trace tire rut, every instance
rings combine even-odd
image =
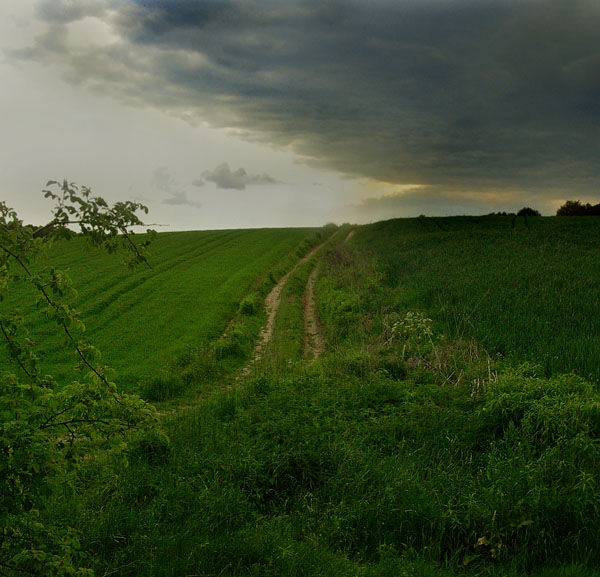
[[[307,282],[303,300],[304,322],[304,354],[306,358],[316,359],[326,350],[326,341],[319,318],[316,302],[314,290],[317,274],[317,266],[315,266],[309,276]]]
[[[293,268],[281,278],[265,299],[265,306],[267,313],[267,322],[260,332],[255,346],[253,359],[243,368],[239,378],[247,377],[255,366],[260,362],[264,355],[268,346],[272,339],[275,322],[281,299],[281,293],[288,279],[300,265],[308,261],[326,244],[324,242],[313,249],[306,255],[297,261]]]

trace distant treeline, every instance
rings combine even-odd
[[[556,216],[600,216],[600,203],[595,205],[588,203],[584,204],[577,200],[567,200],[557,211]],[[490,213],[490,216],[539,216],[541,215],[539,211],[525,206],[516,213],[510,212],[494,212]]]
[[[529,207],[524,207],[517,212],[518,213],[504,211],[488,213],[490,214],[487,216],[508,216],[512,217],[519,216],[541,216],[541,213],[539,211]]]
[[[600,216],[600,204],[592,205],[589,203],[583,204],[579,201],[567,200],[557,211],[557,216],[584,216],[591,215]]]

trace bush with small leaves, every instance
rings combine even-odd
[[[0,332],[13,366],[0,374],[0,528],[0,566],[4,575],[92,575],[83,565],[74,531],[45,518],[44,503],[60,488],[73,482],[92,455],[111,455],[118,460],[122,457],[124,438],[128,431],[147,427],[155,421],[154,409],[138,397],[120,393],[111,378],[109,368],[101,364],[101,354],[83,337],[84,325],[73,305],[76,293],[66,272],[42,264],[43,251],[56,239],[70,238],[76,229],[94,245],[112,252],[124,247],[127,265],[148,264],[145,253],[152,239],[151,231],[142,242],[134,243],[131,227],[143,225],[136,212],[147,210],[142,204],[121,201],[112,206],[100,197],[92,196],[90,189],[67,182],[50,181],[44,195],[55,202],[52,221],[39,228],[24,225],[13,209],[0,201]],[[22,290],[23,284],[31,285],[37,295],[37,311],[55,323],[73,353],[73,380],[63,384],[45,374],[23,319],[18,310],[10,310],[4,297],[12,290]]]

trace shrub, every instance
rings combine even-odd
[[[233,328],[235,329],[230,330],[228,334],[220,338],[215,344],[215,356],[217,360],[220,360],[231,357],[243,357],[244,355],[243,343],[244,339],[244,335],[240,330]]]
[[[524,207],[517,212],[517,216],[541,216],[541,213],[537,210],[533,209],[529,207]]]
[[[258,309],[255,295],[248,295],[240,302],[239,311],[244,315],[251,316],[255,314]]]

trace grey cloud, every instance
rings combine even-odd
[[[195,179],[192,181],[192,185],[197,187],[201,187],[205,185],[205,182],[201,179]]]
[[[211,171],[206,171],[202,174],[205,180],[216,184],[218,188],[225,189],[245,190],[246,186],[253,185],[268,185],[277,183],[277,180],[267,174],[255,175],[248,174],[244,168],[240,168],[234,171],[232,171],[227,163],[223,163]]]
[[[64,23],[80,20],[86,17],[95,16],[97,17],[105,14],[107,7],[107,0],[42,0],[37,6],[37,10],[40,16],[46,21]]]
[[[162,204],[174,206],[181,206],[185,205],[192,206],[198,208],[202,207],[201,203],[188,199],[186,192],[175,192],[171,197],[166,199],[162,201]]]
[[[453,189],[460,185],[472,190],[505,189],[592,191],[600,187],[600,83],[599,79],[600,5],[596,0],[431,0],[323,2],[312,0],[281,3],[275,0],[173,1],[141,0],[122,2],[108,1],[113,11],[104,16],[122,40],[114,46],[75,51],[45,51],[43,36],[29,56],[58,61],[71,81],[83,83],[137,106],[152,105],[189,119],[205,120],[216,126],[235,127],[272,145],[288,147],[311,162],[351,175],[395,183],[416,183]],[[244,189],[250,177],[222,166],[209,173],[218,187]],[[75,2],[62,2],[53,11],[47,1],[40,15],[52,23],[72,21],[78,13]],[[100,10],[101,2],[87,1],[88,11]]]
[[[186,193],[180,190],[176,190],[179,186],[175,177],[174,177],[166,166],[160,166],[154,170],[151,182],[153,187],[170,195],[170,196],[162,201],[162,204],[174,206],[179,206],[186,205],[201,208],[201,203],[189,199]]]
[[[153,173],[152,180],[152,185],[159,190],[166,192],[171,192],[173,187],[176,185],[176,181],[173,175],[169,172],[168,167],[162,166],[155,169]]]

